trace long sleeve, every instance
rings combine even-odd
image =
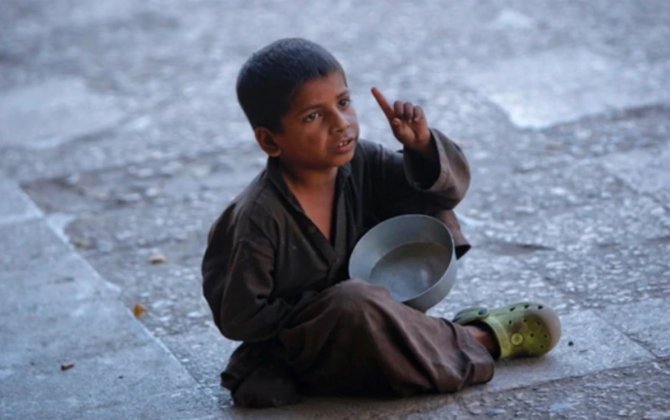
[[[468,162],[459,147],[438,130],[431,129],[431,133],[437,157],[436,161],[430,161],[411,151],[392,152],[377,145],[369,145],[365,147],[366,165],[363,194],[372,196],[373,209],[377,222],[399,214],[412,213],[423,213],[430,214],[442,209],[453,209],[464,197],[470,182],[470,172]]]
[[[274,337],[290,317],[292,312],[317,292],[308,290],[296,296],[292,301],[272,296],[274,285],[273,273],[275,268],[275,245],[268,235],[267,227],[258,226],[252,222],[232,219],[232,210],[225,213],[214,228],[203,262],[203,291],[212,311],[216,324],[224,336],[230,339],[251,342],[264,341]]]
[[[468,162],[460,147],[439,131],[432,128],[431,133],[439,165],[432,164],[412,151],[405,150],[404,157],[404,167],[406,175],[415,188],[429,192],[436,193],[445,208],[454,208],[463,198],[469,186],[471,176]],[[420,174],[427,171],[438,175],[432,177],[432,183],[421,182]]]

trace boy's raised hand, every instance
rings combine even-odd
[[[377,102],[389,121],[392,130],[395,136],[403,145],[420,153],[426,156],[430,155],[430,146],[431,134],[422,108],[409,102],[395,101],[392,107],[378,88],[372,87],[371,91]]]

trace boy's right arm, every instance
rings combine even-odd
[[[308,290],[292,301],[270,297],[274,287],[274,282],[272,274],[274,265],[274,250],[272,244],[264,233],[259,229],[253,236],[236,240],[220,229],[213,233],[203,260],[203,290],[213,314],[215,323],[224,336],[235,341],[258,342],[273,338],[286,323],[292,314],[317,292]]]

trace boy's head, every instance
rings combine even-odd
[[[289,38],[276,41],[258,51],[251,56],[242,67],[238,75],[236,88],[238,100],[246,116],[253,128],[264,127],[273,132],[281,132],[281,118],[289,110],[292,100],[301,87],[308,81],[326,76],[334,72],[338,72],[345,77],[342,67],[332,54],[317,44],[300,38]]]

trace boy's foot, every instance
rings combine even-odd
[[[458,312],[452,321],[462,325],[484,326],[489,327],[498,342],[499,350],[499,358],[532,357],[543,355],[551,350],[558,343],[561,333],[561,325],[558,317],[552,309],[544,305],[531,302],[523,302],[491,310],[483,307],[474,307]]]

